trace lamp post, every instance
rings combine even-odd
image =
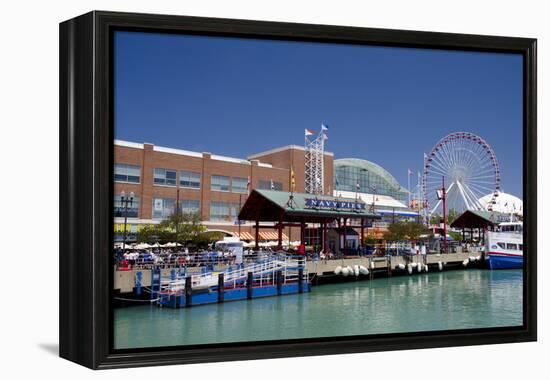
[[[134,196],[134,192],[130,192],[130,193],[127,197],[125,191],[120,192],[121,202],[123,204],[124,208],[124,222],[123,241],[123,245],[122,247],[124,253],[125,249],[125,245],[127,236],[127,226],[128,208],[128,204],[132,205],[133,203]]]
[[[445,178],[446,177],[442,176],[442,187],[440,190],[436,190],[438,199],[442,201],[443,213],[443,253],[447,253],[446,221],[446,195],[445,182]]]

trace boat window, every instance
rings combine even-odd
[[[523,250],[523,244],[519,244],[519,250]]]
[[[506,243],[498,242],[497,245],[502,249],[506,249],[505,244]]]
[[[507,243],[506,245],[508,250],[517,250],[517,244],[513,243]]]

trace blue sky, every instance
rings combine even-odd
[[[450,132],[467,131],[480,135],[493,147],[500,162],[503,191],[522,197],[522,59],[521,55],[313,43],[127,32],[117,32],[115,36],[115,138],[178,148],[239,157],[289,144],[304,145],[304,128],[319,131],[322,121],[330,126],[327,150],[334,152],[336,158],[355,157],[367,159],[385,167],[406,187],[408,167],[415,172],[422,170],[424,152],[429,152],[438,140]]]

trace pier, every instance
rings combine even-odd
[[[376,275],[382,275],[391,276],[392,274],[405,272],[411,268],[413,274],[419,272],[419,265],[422,266],[420,272],[426,272],[425,266],[430,270],[443,270],[453,267],[467,267],[480,262],[482,258],[479,252],[459,252],[455,253],[418,255],[383,256],[381,257],[371,256],[325,260],[307,260],[304,265],[304,270],[315,285],[318,279],[327,276],[334,277],[337,268],[361,266],[369,269],[369,275],[360,277],[371,279]],[[122,271],[114,269],[114,290],[121,293],[133,293],[138,284],[138,276],[141,287],[151,287],[154,270],[143,268],[136,268],[129,270]],[[184,268],[173,267],[157,268],[160,278],[172,278],[177,275],[179,269],[181,274]],[[185,268],[186,275],[199,275],[203,273],[205,266]],[[225,264],[215,264],[210,268],[213,273],[227,271],[231,265]]]

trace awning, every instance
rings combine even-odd
[[[399,210],[376,210],[378,213],[388,215],[408,216],[418,216],[419,214],[418,212]]]
[[[278,240],[278,232],[276,231],[260,231],[259,234],[260,240],[267,241],[274,241]],[[283,232],[282,236],[282,240],[289,240],[287,236]]]
[[[237,232],[236,237],[240,237],[240,240],[254,240],[254,236],[250,233],[245,231],[241,231],[239,235]]]

